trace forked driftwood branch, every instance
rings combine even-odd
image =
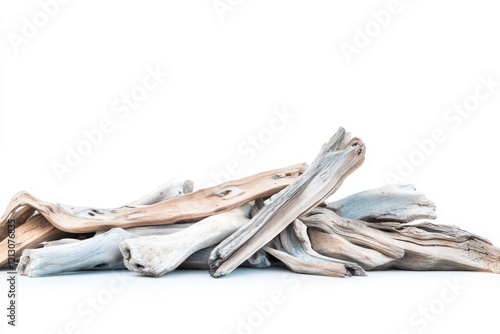
[[[79,208],[41,201],[26,193],[20,193],[14,197],[0,220],[0,227],[5,227],[9,220],[16,220],[17,250],[44,245],[44,248],[24,250],[18,269],[21,274],[36,277],[82,270],[127,268],[143,275],[160,276],[177,268],[208,269],[213,277],[225,276],[241,265],[261,268],[280,263],[295,272],[337,277],[364,276],[366,271],[391,269],[416,270],[470,270],[500,273],[500,250],[485,239],[451,225],[435,224],[435,205],[411,185],[392,185],[360,192],[333,202],[324,202],[363,161],[365,148],[363,142],[340,129],[321,150],[309,168],[303,164],[266,172],[191,193],[193,185],[182,181],[159,189],[138,200],[116,209]],[[2,254],[6,254],[6,227],[0,233]],[[94,236],[79,241],[74,233],[96,232]],[[0,264],[4,266],[6,258],[0,256]]]

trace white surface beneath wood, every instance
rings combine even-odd
[[[238,269],[229,276],[219,279],[210,278],[208,272],[182,270],[173,272],[161,278],[142,277],[128,271],[108,272],[96,272],[34,279],[26,277],[19,277],[19,327],[14,330],[7,328],[7,333],[79,333],[65,330],[66,326],[74,321],[82,333],[109,333],[109,329],[144,332],[157,331],[168,322],[169,333],[283,333],[288,330],[294,333],[338,333],[342,331],[353,333],[384,333],[388,334],[494,332],[498,326],[496,305],[500,299],[500,276],[492,274],[459,272],[406,272],[400,271],[370,272],[368,277],[341,279],[294,274],[279,268],[261,269]],[[280,292],[282,296],[269,315],[264,315],[255,304],[270,299]],[[448,289],[447,281],[454,284],[455,280],[465,288],[456,295]],[[92,298],[96,298],[101,311],[93,311],[89,303]],[[432,321],[419,314],[420,308],[429,310]],[[117,289],[124,287],[118,277],[128,285],[114,294],[109,287]],[[255,327],[243,327],[242,322],[259,325]],[[1,321],[2,334],[7,326]],[[7,287],[2,278],[2,292]]]

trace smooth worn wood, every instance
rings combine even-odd
[[[210,272],[213,277],[223,276],[231,272],[258,250],[264,246],[277,235],[289,224],[300,216],[308,212],[321,203],[341,185],[345,178],[361,165],[364,159],[364,144],[358,138],[352,138],[342,127],[324,146],[308,170],[296,181],[275,196],[271,202],[258,211],[251,221],[225,240],[215,248],[210,258]]]
[[[225,183],[214,187],[199,190],[179,199],[175,198],[147,205],[127,205],[114,209],[107,209],[85,208],[51,203],[38,199],[26,192],[18,193],[9,204],[5,213],[0,220],[0,226],[5,224],[12,212],[22,206],[30,206],[34,208],[57,228],[63,231],[74,233],[86,233],[110,229],[114,227],[128,228],[128,227],[171,224],[179,222],[198,220],[225,211],[235,208],[255,199],[272,195],[284,188],[305,172],[306,164],[299,164],[293,166],[272,170]]]
[[[413,185],[389,185],[357,193],[337,201],[327,204],[327,207],[335,212],[340,216],[345,218],[361,220],[368,222],[396,222],[407,223],[419,219],[436,219],[436,208],[434,203],[428,199],[423,193],[417,192]]]
[[[365,272],[358,264],[337,259],[322,255],[318,253],[312,248],[307,231],[307,227],[298,219],[297,219],[271,241],[271,244],[262,248],[267,252],[281,261],[290,269],[295,272],[309,274],[337,277],[362,276],[366,276]]]
[[[391,185],[360,192],[328,204],[324,202],[363,161],[365,148],[362,142],[340,129],[321,150],[308,170],[304,164],[266,172],[192,193],[193,183],[182,180],[170,183],[135,201],[116,209],[79,208],[44,202],[26,193],[15,195],[0,221],[0,263],[6,264],[7,246],[6,223],[15,219],[17,252],[25,248],[18,267],[19,274],[35,277],[85,270],[126,268],[144,275],[159,276],[178,268],[208,269],[213,277],[224,276],[240,265],[262,268],[272,265],[285,266],[294,272],[336,277],[365,276],[365,271],[390,269],[415,270],[468,270],[500,273],[500,250],[484,238],[450,225],[436,224],[435,204],[410,185]],[[62,226],[70,232],[76,231],[81,234],[70,234],[58,228]],[[97,232],[83,235],[85,231]]]
[[[125,269],[124,259],[119,247],[120,243],[125,240],[151,235],[159,236],[175,234],[193,225],[193,223],[148,227],[140,227],[128,229],[115,228],[85,240],[71,239],[63,239],[51,242],[43,243],[44,247],[36,249],[28,249],[24,251],[17,268],[19,274],[32,277],[41,277],[85,270],[106,270]],[[208,270],[208,259],[213,247],[200,249],[187,257],[178,267],[185,269],[199,269]],[[243,266],[255,268],[263,268],[271,265],[264,251],[259,251],[243,264]],[[221,214],[226,215],[231,211]]]
[[[28,221],[16,229],[15,249],[16,253],[16,261],[20,258],[23,250],[26,249],[36,247],[42,242],[48,239],[59,239],[68,234],[57,229],[46,220],[42,215],[37,214],[28,219]],[[6,238],[0,242],[0,268],[4,266],[8,263],[8,258],[7,254],[8,246],[8,238]]]
[[[36,247],[42,243],[55,240],[70,235],[58,229],[48,222],[46,218],[37,212],[33,207],[27,206],[16,207],[10,215],[4,215],[8,218],[5,220],[16,219],[16,259],[17,260],[21,257],[23,250]],[[180,180],[174,179],[167,182],[139,199],[132,202],[126,205],[140,205],[143,203],[150,203],[155,200],[159,202],[184,195],[193,191],[193,182],[190,180]],[[0,242],[0,268],[7,264],[7,252],[2,250],[7,249],[8,239],[6,238]]]
[[[332,249],[339,244],[332,242],[324,234],[333,235],[344,239],[357,247],[358,253],[352,251],[352,247],[346,248],[344,254],[345,258],[360,264],[365,270],[380,270],[392,268],[408,270],[464,270],[485,271],[500,273],[500,249],[494,246],[487,240],[451,225],[440,225],[427,222],[403,224],[391,222],[387,223],[368,223],[363,221],[347,219],[339,216],[327,208],[316,208],[309,217],[301,218],[308,227],[310,240],[313,247],[318,253],[330,256],[339,256],[340,249]],[[359,252],[360,247],[378,252]],[[321,232],[317,233],[314,229]]]
[[[250,203],[245,205],[223,213],[211,216],[200,221],[192,226],[172,235],[156,236],[149,236],[131,239],[124,241],[120,244],[120,250],[123,256],[125,265],[129,270],[145,275],[159,277],[175,269],[188,257],[192,254],[201,249],[215,245],[219,243],[239,228],[249,221],[251,207]]]

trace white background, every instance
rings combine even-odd
[[[172,177],[192,178],[199,188],[209,183],[234,160],[238,165],[233,178],[300,162],[311,162],[319,148],[342,125],[367,143],[366,163],[345,182],[334,198],[387,183],[386,172],[397,173],[400,157],[408,159],[418,148],[415,142],[430,138],[434,129],[441,128],[446,136],[403,181],[413,183],[438,204],[439,223],[454,224],[500,243],[500,229],[496,214],[499,164],[497,157],[500,86],[455,128],[443,118],[448,109],[474,95],[482,77],[500,81],[499,5],[492,1],[400,1],[399,12],[348,61],[341,49],[342,42],[353,45],[358,31],[375,22],[370,12],[387,9],[390,1],[221,1],[231,8],[220,16],[211,1],[70,1],[59,8],[43,27],[15,48],[11,36],[22,36],[22,27],[42,10],[38,1],[1,1],[0,174],[0,207],[4,208],[15,193],[23,189],[44,200],[84,206],[113,207],[134,200]],[[76,323],[80,333],[104,333],[112,329],[172,332],[245,333],[240,324],[259,312],[254,303],[269,299],[274,289],[284,293],[283,301],[255,327],[245,328],[247,333],[298,332],[334,333],[338,331],[399,333],[492,332],[498,329],[495,308],[500,297],[498,275],[477,273],[416,273],[398,272],[370,273],[368,278],[340,279],[294,275],[278,269],[264,270],[238,270],[224,279],[214,280],[205,272],[176,272],[159,279],[142,278],[123,271],[127,283],[91,321],[77,312],[79,306],[102,293],[115,278],[112,273],[89,273],[38,279],[21,278],[19,284],[19,327],[7,329],[5,315],[0,316],[2,332],[72,333],[67,324]],[[114,127],[77,166],[59,180],[53,168],[54,162],[65,163],[68,147],[75,149],[85,138],[82,132],[97,128],[102,119],[110,119]],[[111,105],[142,83],[147,67],[168,71],[168,77],[122,120]],[[430,306],[456,278],[464,288],[424,329],[408,320],[421,308]],[[285,109],[294,116],[284,127],[265,138],[276,111]],[[250,147],[249,137],[260,135],[266,141],[255,155],[243,154],[238,147]],[[8,289],[2,277],[0,296]]]

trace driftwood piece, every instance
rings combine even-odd
[[[8,234],[7,224],[9,220],[14,221],[14,224],[17,230],[20,226],[24,223],[37,211],[33,208],[28,206],[23,206],[18,208],[12,212],[10,216],[6,220],[2,220],[0,226],[0,240],[3,240],[7,238]]]
[[[201,219],[211,215],[232,209],[258,198],[269,196],[283,189],[300,176],[306,169],[305,163],[292,166],[268,171],[237,180],[228,182],[214,187],[199,190],[179,199],[175,198],[148,205],[131,206],[127,205],[114,209],[106,209],[84,208],[52,203],[40,200],[26,192],[18,193],[9,204],[4,215],[0,219],[0,226],[5,225],[12,212],[23,206],[33,207],[57,228],[63,231],[74,233],[86,233],[110,229],[114,227],[129,228],[127,227],[171,224],[183,221],[191,221]]]
[[[340,216],[345,218],[361,220],[368,222],[394,222],[407,223],[419,219],[436,219],[436,211],[435,204],[427,198],[423,193],[417,192],[413,185],[389,185],[357,193],[337,201],[327,204],[327,207],[332,210]]]
[[[16,260],[20,258],[23,250],[36,247],[43,242],[51,241],[69,235],[58,229],[48,222],[44,216],[40,214],[32,207],[25,205],[24,206],[16,207],[10,215],[5,214],[6,221],[13,219],[16,221]],[[180,180],[174,179],[165,183],[156,189],[141,198],[130,203],[127,205],[141,205],[141,201],[150,202],[155,200],[162,201],[190,193],[193,189],[193,182],[190,180]],[[4,266],[7,262],[7,255],[8,239],[6,238],[0,242],[0,268]]]
[[[364,158],[364,144],[340,129],[321,150],[308,171],[303,164],[263,173],[196,192],[179,199],[172,198],[192,191],[192,183],[178,182],[175,189],[162,187],[140,199],[116,209],[79,208],[41,201],[26,193],[20,193],[15,196],[0,219],[0,265],[5,264],[7,251],[7,221],[15,221],[17,251],[41,244],[43,248],[25,250],[18,266],[19,273],[35,277],[91,269],[117,269],[126,267],[145,275],[159,276],[176,268],[209,269],[213,277],[226,275],[240,265],[267,267],[270,263],[287,266],[291,270],[302,273],[341,277],[366,275],[364,270],[382,270],[390,268],[409,270],[470,270],[500,273],[500,249],[495,247],[486,239],[450,225],[439,225],[422,219],[436,219],[434,204],[411,186],[387,186],[358,193],[327,204],[322,202],[339,187],[347,176],[361,164]],[[69,232],[96,232],[93,237],[69,234]]]
[[[192,226],[172,235],[158,236],[149,236],[123,241],[120,245],[120,250],[123,256],[125,266],[130,270],[145,275],[159,277],[175,269],[189,256],[199,250],[210,246],[214,246],[226,238],[239,228],[249,221],[251,207],[250,203],[245,205],[204,219]]]
[[[316,208],[306,217],[301,218],[308,227],[312,246],[318,253],[330,256],[338,256],[339,250],[334,250],[335,243],[331,242],[325,234],[335,235],[344,239],[354,245],[375,251],[385,256],[366,251],[359,253],[352,252],[344,254],[345,258],[360,264],[365,270],[379,270],[391,268],[410,270],[461,270],[488,271],[500,274],[500,249],[494,246],[487,240],[451,225],[439,225],[427,222],[406,224],[392,223],[368,223],[363,221],[347,219],[339,216],[327,208]]]
[[[119,245],[122,241],[151,234],[158,235],[174,234],[194,224],[189,224],[178,224],[143,228],[143,227],[128,229],[115,228],[85,240],[71,239],[64,239],[43,243],[44,248],[28,249],[24,251],[17,268],[19,274],[32,277],[41,277],[85,270],[113,270],[126,268],[124,263],[122,254],[119,249]],[[178,266],[183,269],[199,269],[208,270],[208,259],[213,247],[199,250],[191,255]],[[244,267],[263,268],[271,265],[264,252],[260,251],[243,264]]]
[[[348,262],[325,256],[318,253],[312,248],[307,231],[306,226],[298,219],[297,219],[278,235],[269,245],[262,248],[267,252],[281,261],[290,269],[295,272],[309,274],[337,277],[362,276],[366,275],[365,271],[356,263]]]
[[[141,236],[144,232],[140,230],[142,228],[136,228],[131,231],[118,228],[117,227],[84,240],[70,239],[63,239],[59,241],[45,243],[43,248],[24,250],[19,262],[17,269],[19,274],[33,277],[39,277],[59,274],[67,272],[95,269],[118,269],[125,268],[123,261],[123,257],[120,252],[119,245],[123,240]],[[171,225],[154,227],[154,233],[159,235],[164,234],[171,234],[179,231],[179,226]],[[146,227],[146,233],[151,233],[153,229]]]
[[[209,256],[212,251],[214,247],[210,247],[199,250],[191,255],[183,262],[179,265],[178,269],[188,269],[209,270],[208,260]],[[242,264],[242,267],[255,268],[265,268],[271,266],[270,262],[265,251],[261,250],[253,255],[246,261]],[[124,264],[122,268],[125,268]]]
[[[19,262],[17,269],[18,274],[34,277],[38,277],[59,274],[63,272],[70,272],[85,269],[99,268],[104,269],[114,269],[119,268],[122,261],[121,255],[118,249],[118,244],[131,234],[120,228],[114,228],[107,232],[95,237],[81,241],[37,249],[28,249],[24,250]]]
[[[386,269],[396,259],[385,255],[375,250],[356,245],[334,233],[326,233],[314,228],[309,228],[308,233],[314,250],[323,255],[334,258],[357,263],[364,269],[368,271]]]
[[[38,246],[40,243],[49,240],[58,239],[68,234],[55,228],[54,226],[47,222],[43,216],[36,214],[28,218],[27,222],[16,228],[15,248],[16,252],[16,261],[21,256],[21,252],[25,249]],[[0,242],[0,268],[6,265],[8,261],[8,244],[9,238],[6,238]]]
[[[311,210],[316,206],[321,203],[339,187],[347,176],[360,166],[364,159],[364,144],[358,138],[352,138],[342,127],[324,146],[308,170],[295,182],[276,195],[272,202],[264,207],[243,227],[229,237],[216,247],[210,257],[210,272],[213,277],[219,277],[228,274],[276,236],[289,224],[297,218]]]

